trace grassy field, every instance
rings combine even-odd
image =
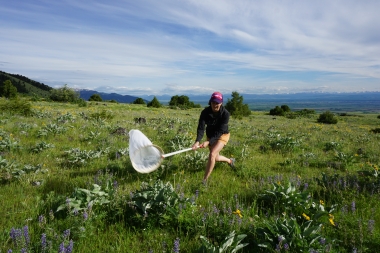
[[[133,169],[129,156],[129,130],[138,129],[167,153],[189,147],[194,143],[200,109],[182,110],[148,108],[140,105],[109,103],[90,103],[84,107],[73,104],[41,102],[29,102],[33,113],[27,117],[5,109],[0,114],[0,252],[273,252],[377,252],[380,247],[380,181],[378,175],[380,160],[380,136],[375,130],[379,128],[380,119],[377,114],[362,114],[338,117],[338,123],[334,125],[317,124],[318,115],[293,119],[269,116],[264,112],[254,111],[250,117],[239,120],[231,118],[230,123],[231,140],[222,152],[224,156],[237,158],[236,169],[231,169],[227,164],[217,164],[207,185],[201,184],[208,154],[207,150],[192,151],[166,158],[159,169],[149,174],[140,174]],[[136,123],[135,118],[144,117],[147,123]],[[9,103],[0,97],[0,104]]]

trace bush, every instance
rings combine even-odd
[[[90,96],[89,101],[96,101],[100,102],[103,101],[100,95],[98,94],[94,94]]]
[[[200,104],[194,104],[194,102],[190,101],[188,96],[182,95],[180,96],[176,95],[172,97],[169,103],[169,106],[172,108],[191,109],[189,108],[199,108],[201,107]]]
[[[334,114],[329,111],[327,111],[321,114],[320,115],[317,121],[318,123],[331,124],[336,124],[338,121]]]
[[[377,118],[380,119],[380,115],[378,115]]]
[[[277,106],[276,107],[270,110],[269,114],[275,116],[284,116],[285,114],[284,110],[281,107]]]
[[[25,116],[31,116],[32,114],[31,104],[30,103],[23,100],[17,99],[13,99],[15,100],[0,100],[0,111],[2,112],[6,112],[12,114],[17,114]]]
[[[231,116],[241,119],[243,117],[251,115],[251,111],[249,108],[248,104],[243,104],[243,97],[239,95],[239,93],[235,91],[236,92],[232,92],[232,98],[230,99],[228,99],[228,101],[226,104],[225,108],[230,112]]]
[[[79,93],[78,93],[74,90],[68,87],[66,83],[63,88],[53,89],[51,92],[50,99],[57,102],[76,102],[79,98]]]
[[[133,104],[144,104],[145,106],[146,102],[141,98],[137,98],[137,99],[133,101]]]

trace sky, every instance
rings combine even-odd
[[[236,91],[242,94],[264,94],[314,92],[347,92],[380,91],[380,0],[374,0],[196,0],[127,0],[123,1],[105,0],[57,0],[0,0],[0,70],[10,73],[22,75],[55,88],[65,85],[77,89],[89,89],[101,92],[138,96],[147,95],[171,95],[210,94],[216,90],[226,94]]]

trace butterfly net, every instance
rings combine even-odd
[[[162,155],[163,153],[160,147],[153,145],[151,141],[139,130],[131,130],[129,133],[129,154],[132,165],[137,172],[144,173],[148,173],[153,171],[157,169],[160,165],[163,159]]]

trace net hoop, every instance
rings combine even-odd
[[[149,173],[155,171],[161,164],[163,160],[163,151],[159,146],[155,145],[151,145],[145,146],[138,149],[134,151],[132,156],[131,158],[130,156],[132,165],[135,170],[140,173]]]

